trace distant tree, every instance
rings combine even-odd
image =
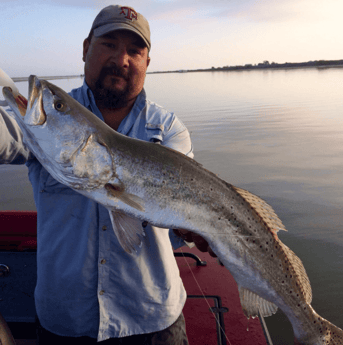
[[[263,61],[264,66],[265,65],[269,65],[270,64],[269,61],[265,60],[266,61]]]

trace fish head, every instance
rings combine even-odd
[[[34,145],[39,145],[46,155],[54,159],[57,163],[68,164],[73,159],[73,155],[77,149],[86,141],[90,134],[85,126],[81,126],[77,116],[77,112],[73,112],[73,105],[69,103],[72,99],[67,93],[46,81],[38,79],[36,76],[29,76],[29,89],[27,106],[18,100],[9,88],[4,88],[3,91],[4,96],[16,115],[17,123],[34,137],[35,141]],[[27,145],[32,149],[31,145]]]
[[[64,91],[55,85],[34,76],[29,76],[29,92],[27,106],[16,98],[10,88],[3,87],[4,97],[14,112],[18,123],[24,134],[24,140],[29,148],[45,167],[50,166],[49,172],[59,181],[70,186],[75,189],[84,188],[94,188],[105,183],[112,177],[114,170],[111,154],[105,144],[100,140],[97,128],[91,120],[95,116]]]

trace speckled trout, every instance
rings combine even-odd
[[[141,222],[146,221],[157,227],[168,228],[182,228],[198,234],[207,240],[212,250],[231,273],[238,285],[242,308],[247,317],[255,316],[260,312],[264,316],[270,316],[279,307],[290,320],[298,343],[310,345],[343,344],[343,331],[318,315],[310,305],[312,298],[311,286],[301,260],[277,237],[277,232],[285,228],[270,206],[257,196],[224,181],[193,160],[175,151],[156,144],[130,138],[116,132],[61,89],[32,75],[29,80],[29,96],[28,103],[14,96],[9,88],[3,88],[4,97],[14,112],[18,123],[23,133],[24,142],[41,163],[56,180],[103,205],[109,210],[114,232],[123,248],[132,255],[139,255],[139,248],[144,231]]]

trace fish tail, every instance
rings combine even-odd
[[[297,345],[343,345],[343,330],[329,322],[329,321],[321,317],[317,313],[316,320],[311,320],[313,324],[311,332],[308,336],[300,338],[296,338],[294,344]]]

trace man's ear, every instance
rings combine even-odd
[[[89,48],[90,42],[89,43],[88,39],[85,39],[83,43],[83,57],[82,59],[85,63],[87,53]]]

